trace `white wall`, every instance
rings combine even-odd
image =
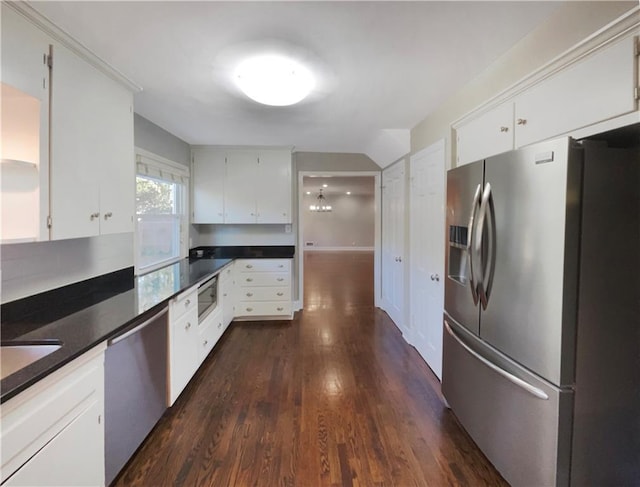
[[[306,249],[312,250],[326,248],[355,248],[373,250],[374,245],[375,213],[375,201],[373,195],[327,195],[327,199],[332,207],[332,212],[316,212],[309,210],[309,206],[316,203],[316,194],[304,196],[303,235]],[[307,246],[306,242],[313,242],[314,246]]]

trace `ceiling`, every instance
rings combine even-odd
[[[550,15],[559,2],[465,2],[325,1],[307,2],[125,1],[29,2],[37,10],[143,88],[135,97],[136,112],[192,145],[239,145],[292,146],[299,151],[365,153],[383,167],[409,151],[409,130]],[[232,85],[229,74],[242,55],[264,48],[283,50],[309,63],[319,76],[318,88],[306,101],[291,107],[267,107],[249,100]]]

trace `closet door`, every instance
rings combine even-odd
[[[442,363],[442,340],[444,293],[445,215],[446,204],[445,193],[446,176],[445,167],[444,141],[441,140],[411,157],[410,174],[410,256],[411,260],[410,283],[410,340],[425,360],[437,377],[441,379]]]

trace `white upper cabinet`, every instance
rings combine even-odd
[[[255,192],[257,200],[257,206],[256,223],[291,223],[291,156],[290,151],[264,150],[259,153],[258,169],[256,173],[257,178]]]
[[[637,31],[630,30],[621,37],[602,41],[580,57],[573,56],[572,61],[564,61],[564,65],[548,67],[528,80],[522,81],[500,96],[502,103],[490,105],[484,110],[455,123],[457,166],[485,158],[502,152],[573,132],[602,122],[615,123],[617,118],[638,110],[636,92],[638,86],[636,53]]]
[[[225,170],[225,154],[218,150],[203,148],[196,148],[192,151],[193,211],[193,218],[192,223],[224,223],[224,192]]]
[[[257,187],[260,183],[258,176],[258,157],[256,153],[252,151],[227,151],[226,177],[225,186],[226,191],[224,196],[225,202],[225,223],[235,223],[239,224],[256,223],[256,197]]]
[[[49,40],[47,36],[23,17],[3,3],[1,18],[1,71],[2,75],[1,90],[1,167],[0,238],[3,243],[48,240],[47,216],[49,212],[49,70],[46,57],[49,52]]]
[[[621,115],[634,111],[637,107],[634,92],[636,85],[634,61],[635,38],[630,37],[616,43],[560,71],[556,74],[527,90],[515,99],[515,117],[516,121],[515,146],[520,147]]]
[[[263,223],[268,224],[291,223],[292,196],[291,191],[291,151],[282,149],[225,149],[201,147],[193,149],[193,223],[219,223],[242,224]]]
[[[133,231],[135,167],[134,163],[132,94],[128,89],[111,79],[64,46],[56,43],[53,48],[51,107],[51,214],[52,218],[51,239],[74,238]]]
[[[460,127],[457,132],[457,165],[462,165],[479,160],[491,155],[507,151],[512,149],[514,137],[513,124],[514,110],[512,102],[506,102],[484,113]]]

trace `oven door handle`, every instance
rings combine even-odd
[[[168,307],[166,307],[156,314],[139,325],[114,338],[108,340],[107,345],[109,346],[114,345],[119,342],[124,340],[130,336],[138,332],[150,324],[168,311]]]

